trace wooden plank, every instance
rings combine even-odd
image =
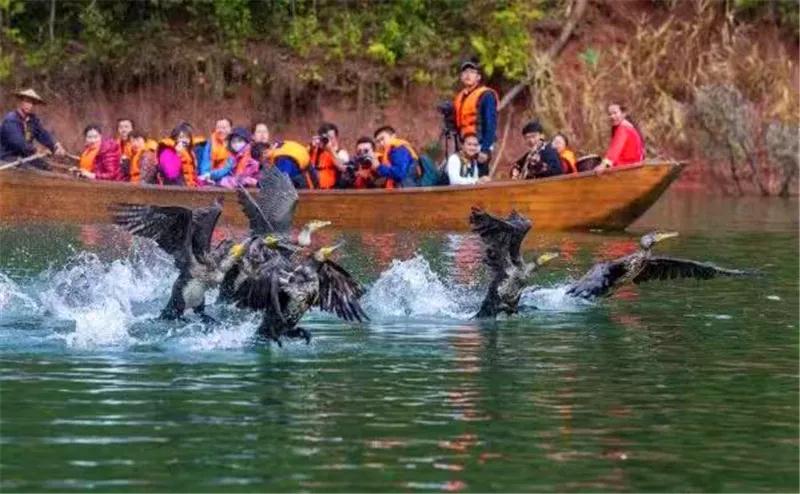
[[[623,229],[646,211],[680,173],[684,165],[680,163],[651,162],[629,167],[611,170],[601,175],[590,172],[538,180],[495,182],[481,185],[383,190],[353,190],[301,191],[296,223],[303,223],[312,219],[332,220],[338,228],[370,230],[414,229],[421,230],[467,230],[469,209],[474,204],[497,214],[506,214],[514,209],[534,219],[538,230],[571,230],[592,228]],[[151,203],[164,205],[205,206],[220,194],[225,200],[223,220],[243,227],[247,222],[239,209],[234,191],[217,188],[192,189],[81,180],[59,174],[32,170],[7,170],[0,173],[0,219],[5,222],[42,221],[101,223],[109,221],[107,206],[115,202]]]

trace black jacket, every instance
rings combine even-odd
[[[538,158],[530,160],[531,166],[529,166],[526,174],[525,166],[534,151],[530,151],[517,160],[513,166],[525,175],[521,178],[541,178],[559,175],[563,173],[561,161],[557,151],[552,146],[549,142],[538,150]]]
[[[55,142],[49,132],[44,129],[36,115],[30,114],[25,123],[18,111],[12,111],[5,115],[0,126],[0,160],[6,160],[29,156],[35,154],[36,150],[34,143],[35,140],[52,151],[55,151]],[[25,130],[26,124],[28,129],[28,140]]]

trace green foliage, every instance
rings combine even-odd
[[[325,42],[325,34],[321,31],[317,17],[312,15],[299,16],[292,19],[284,36],[284,42],[296,53],[302,57],[306,57]]]
[[[600,57],[600,53],[593,48],[591,46],[579,54],[579,56],[585,67],[587,67],[590,71],[595,72],[598,68]]]
[[[110,11],[101,9],[96,2],[91,2],[80,12],[79,16],[81,27],[81,39],[85,43],[87,61],[104,63],[111,62],[125,45],[125,39],[113,26],[113,17]]]
[[[542,17],[543,12],[537,8],[533,8],[525,2],[519,1],[491,14],[491,21],[487,23],[484,33],[470,36],[470,41],[472,46],[476,51],[487,75],[491,76],[496,70],[501,71],[509,80],[521,80],[527,73],[528,65],[532,52],[533,44],[528,27],[528,23]]]
[[[241,48],[241,44],[252,32],[251,13],[247,0],[213,0],[214,18],[219,32],[222,36],[222,41],[226,42],[233,50],[238,52]]]

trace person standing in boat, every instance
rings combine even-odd
[[[415,187],[416,183],[417,168],[419,160],[417,153],[408,142],[397,137],[395,129],[390,126],[383,126],[376,130],[374,136],[381,158],[372,157],[372,169],[380,178],[384,179],[383,188]]]
[[[523,136],[530,150],[516,161],[511,168],[511,179],[530,179],[554,176],[562,174],[562,164],[558,153],[551,143],[546,140],[542,126],[536,119],[527,123],[522,130]]]
[[[82,177],[94,180],[117,181],[124,181],[125,179],[120,168],[121,153],[119,144],[115,139],[102,137],[101,128],[96,124],[90,124],[84,130],[85,147],[80,157],[79,168],[75,170]]]
[[[446,167],[446,171],[448,179],[450,185],[471,185],[488,180],[488,177],[480,177],[480,166],[478,162],[481,147],[478,137],[475,133],[468,133],[462,137],[462,146],[460,150],[452,154],[448,159]]]
[[[608,116],[612,125],[611,142],[600,165],[594,169],[600,172],[606,169],[634,164],[643,161],[645,156],[645,149],[643,136],[633,121],[629,116],[625,107],[617,103],[613,103],[608,106]]]
[[[117,140],[119,144],[121,152],[121,162],[120,167],[124,177],[130,180],[130,172],[131,160],[134,154],[131,135],[135,127],[132,119],[125,117],[117,120]]]
[[[478,163],[487,168],[490,161],[496,139],[498,95],[494,90],[484,85],[479,64],[473,60],[467,60],[460,65],[460,78],[463,88],[455,97],[453,102],[455,113],[456,129],[460,137],[473,133],[477,136],[480,143],[480,153],[478,157]]]
[[[27,89],[14,93],[18,100],[17,109],[6,114],[0,125],[0,160],[10,161],[34,155],[36,152],[35,141],[48,149],[53,153],[60,156],[65,154],[65,150],[61,144],[53,139],[52,135],[44,128],[39,118],[33,111],[36,104],[45,105],[45,101],[32,89]],[[41,159],[27,163],[27,165],[43,169],[49,168],[46,162]]]
[[[158,180],[165,185],[177,185],[191,187],[196,187],[196,173],[197,169],[195,155],[193,151],[193,141],[191,127],[188,123],[181,123],[172,130],[169,138],[164,139],[159,142],[157,151],[158,167]]]

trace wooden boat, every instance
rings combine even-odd
[[[678,176],[685,164],[676,162],[650,161],[632,166],[610,170],[600,175],[590,172],[526,181],[504,181],[472,186],[454,186],[383,190],[347,190],[301,191],[299,205],[295,219],[300,224],[312,219],[330,219],[338,228],[373,230],[466,230],[469,226],[467,220],[471,206],[476,205],[498,214],[505,214],[514,209],[534,219],[538,230],[585,230],[591,228],[614,230],[624,229],[646,211]],[[191,189],[180,187],[89,181],[62,174],[37,170],[10,169],[0,172],[0,218],[4,223],[14,221],[96,223],[109,222],[107,207],[114,202],[126,202],[197,207],[208,205],[215,196],[225,195],[223,220],[234,225],[246,226],[246,220],[239,208],[235,191],[218,188]]]

